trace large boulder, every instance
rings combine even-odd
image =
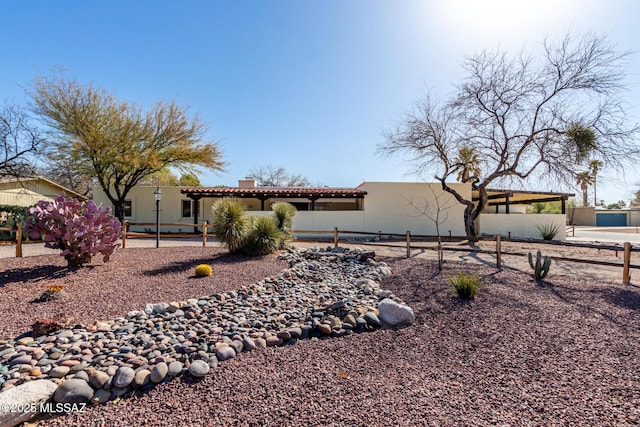
[[[379,302],[378,307],[379,311],[378,316],[381,321],[386,325],[391,327],[414,324],[415,316],[413,310],[408,306],[400,304],[395,301],[388,298],[386,298]]]
[[[27,409],[32,407],[39,408],[41,404],[50,400],[58,387],[53,381],[42,379],[27,382],[17,386],[8,389],[0,393],[0,408],[22,408]],[[13,427],[31,419],[38,413],[28,410],[17,412],[10,412],[0,411],[0,426],[4,426]]]

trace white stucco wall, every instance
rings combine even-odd
[[[464,236],[464,207],[451,195],[443,191],[440,185],[435,183],[387,182],[365,182],[357,188],[367,191],[364,201],[365,223],[365,231],[370,232],[382,231],[388,233],[403,234],[408,230],[415,235],[436,235],[436,224],[420,211],[428,211],[433,215],[438,212],[436,197],[440,205],[440,234],[448,235],[450,229],[453,236]],[[465,198],[471,198],[471,187],[467,184],[451,184],[451,186]]]
[[[156,219],[156,207],[154,195],[155,186],[134,187],[125,198],[132,201],[132,215],[125,219],[131,222],[142,223],[155,223]],[[162,192],[162,197],[160,203],[160,223],[193,224],[193,218],[181,218],[182,208],[181,200],[190,200],[179,192],[182,187],[160,187]],[[94,188],[94,195],[93,200],[97,203],[110,208],[113,214],[113,205],[101,189]],[[173,226],[171,227],[161,227],[161,231],[166,232],[177,232],[180,227],[183,232],[192,232],[194,228],[186,227]],[[200,225],[203,221],[203,200],[199,200],[200,206],[198,222]],[[155,228],[150,226],[141,226],[139,227],[132,227],[132,231],[144,231],[144,228]]]
[[[551,224],[557,225],[559,232],[554,240],[566,240],[566,216],[562,214],[494,214],[485,213],[479,216],[479,225],[480,233],[484,235],[495,235],[500,234],[504,236],[511,234],[511,237],[520,238],[525,238],[540,239],[541,237],[536,227]]]
[[[631,209],[629,213],[629,226],[633,226],[637,227],[640,226],[640,210]]]

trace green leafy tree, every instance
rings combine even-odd
[[[184,173],[186,174],[182,174],[179,180],[179,185],[181,186],[196,187],[201,187],[202,185],[198,176],[192,173]]]
[[[466,76],[449,99],[436,103],[430,95],[418,103],[415,108],[392,129],[384,133],[385,141],[378,149],[384,155],[404,154],[417,174],[433,173],[436,180],[465,207],[464,216],[466,234],[470,237],[477,236],[475,221],[488,204],[490,185],[503,185],[514,181],[539,180],[568,184],[575,178],[575,172],[586,159],[595,155],[606,165],[621,168],[635,164],[640,156],[640,148],[635,141],[638,125],[628,125],[621,98],[625,76],[624,62],[628,54],[618,52],[603,38],[590,34],[578,39],[567,36],[555,44],[545,39],[541,56],[523,52],[512,57],[503,52],[483,52],[466,58],[464,65]],[[482,165],[482,175],[474,186],[478,193],[478,201],[467,198],[449,184],[456,178],[464,175],[465,163],[458,161],[461,148],[473,147]]]
[[[55,76],[50,78],[39,77],[34,80],[31,95],[33,109],[56,134],[47,147],[49,153],[70,158],[75,172],[80,175],[93,177],[114,205],[116,217],[124,218],[124,202],[130,190],[144,179],[169,167],[185,172],[193,172],[198,166],[214,170],[222,170],[223,164],[218,147],[215,143],[204,141],[205,126],[197,117],[189,118],[186,109],[173,103],[159,102],[146,111],[131,103],[119,100],[113,95],[90,85],[83,85],[76,81]]]

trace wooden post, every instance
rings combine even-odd
[[[501,268],[501,234],[497,234],[496,237],[496,262],[497,268]]]
[[[411,249],[410,245],[411,241],[410,231],[408,229],[406,232],[406,257],[409,258],[410,258],[411,254]]]
[[[334,227],[334,247],[337,248],[338,246],[338,228],[336,227]]]
[[[629,284],[631,279],[630,274],[630,269],[631,247],[631,242],[625,242],[624,245],[623,271],[623,284]]]
[[[126,247],[126,242],[128,225],[128,221],[123,221],[122,226],[123,231],[122,238],[122,248],[125,249]]]
[[[206,247],[207,239],[207,228],[208,224],[206,220],[203,223],[203,247]]]
[[[22,224],[23,223],[19,222],[15,225],[17,225],[16,236],[16,257],[21,257],[23,256],[22,251]]]
[[[572,237],[575,237],[575,224],[573,224],[572,227]]]

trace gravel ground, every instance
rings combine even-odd
[[[397,331],[387,330],[335,339],[303,341],[296,345],[250,352],[222,364],[199,382],[177,379],[147,392],[77,413],[39,421],[39,426],[224,425],[285,426],[492,425],[636,425],[640,423],[640,288],[584,278],[576,275],[566,276],[557,271],[541,285],[532,280],[530,274],[511,269],[497,270],[491,266],[447,261],[444,274],[438,273],[431,258],[383,259],[391,265],[394,274],[382,284],[414,308],[418,320],[414,326]],[[0,260],[0,305],[4,310],[0,336],[19,333],[36,318],[69,309],[85,322],[115,316],[148,303],[233,289],[284,267],[272,257],[243,262],[223,256],[219,249],[128,249],[116,254],[112,262],[66,273],[58,256],[33,257],[22,260]],[[459,270],[478,272],[484,284],[476,301],[461,302],[452,293],[445,274]],[[67,286],[73,299],[50,311],[33,313],[43,305],[26,303],[51,282]],[[189,278],[194,266],[202,261],[214,264],[214,283],[201,288],[200,282]]]

